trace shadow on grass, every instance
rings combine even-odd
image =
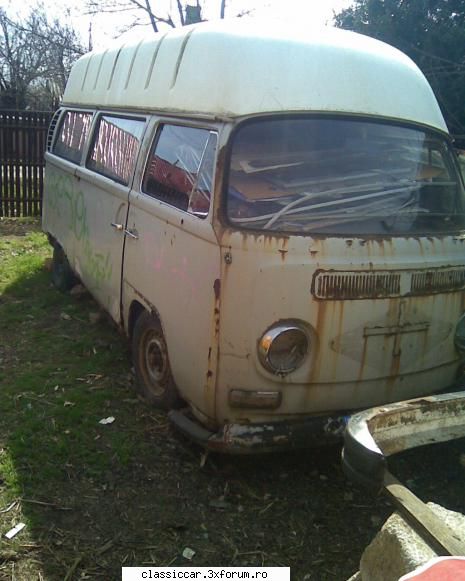
[[[4,529],[22,519],[28,527],[3,549],[3,572],[16,570],[18,578],[75,579],[119,578],[122,565],[285,565],[313,578],[349,576],[371,534],[370,516],[377,506],[372,500],[356,526],[361,535],[354,545],[354,522],[358,493],[348,490],[339,467],[339,449],[249,458],[210,457],[202,469],[200,451],[171,431],[164,413],[152,411],[135,397],[126,342],[106,318],[94,326],[89,321],[89,313],[98,309],[91,299],[62,295],[50,287],[48,273],[41,269],[20,278],[6,289],[0,305],[2,353],[0,438],[4,447],[2,467],[4,505],[18,502],[9,512],[2,514]],[[187,546],[197,553],[191,563],[181,556]],[[100,419],[114,417],[114,423],[102,425]],[[341,520],[341,508],[347,512],[347,521]]]
[[[49,284],[49,274],[38,266],[6,289],[0,301],[0,410],[0,498],[7,511],[0,513],[2,533],[22,519],[28,526],[11,541],[3,540],[0,550],[0,578],[63,580],[68,579],[120,579],[122,566],[169,565],[222,566],[291,566],[293,579],[347,579],[357,568],[361,553],[391,509],[386,503],[349,487],[341,472],[338,448],[248,458],[210,456],[201,468],[201,451],[172,432],[163,413],[149,409],[135,397],[126,342],[106,318],[92,325],[88,314],[99,310],[88,296],[77,298],[59,293]],[[187,546],[196,552],[192,561],[187,561],[181,554]],[[114,417],[114,422],[102,426],[100,419]]]

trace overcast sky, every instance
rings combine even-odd
[[[265,18],[272,17],[294,19],[300,23],[307,22],[310,26],[331,24],[333,13],[345,8],[351,4],[351,0],[227,0],[226,9],[226,17],[233,17],[242,11],[249,10],[253,18]],[[51,17],[56,16],[63,20],[66,7],[70,12],[70,22],[81,34],[84,43],[87,44],[89,24],[92,19],[92,31],[93,43],[95,47],[102,46],[110,39],[115,37],[121,29],[131,20],[128,14],[113,17],[108,15],[97,17],[90,17],[85,15],[85,0],[42,0]],[[0,7],[6,8],[10,14],[27,11],[30,6],[36,5],[35,0],[0,0]],[[175,16],[177,12],[175,0],[152,0],[152,6],[157,7],[156,15],[165,16],[170,13]],[[220,7],[220,0],[204,0],[200,2],[203,7],[203,17],[212,20],[219,17]],[[137,30],[150,32],[148,27],[142,27]]]

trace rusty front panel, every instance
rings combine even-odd
[[[384,240],[334,239],[256,235],[224,230],[221,234],[222,254],[222,303],[218,392],[218,413],[220,417],[250,419],[258,416],[228,408],[227,394],[232,388],[253,390],[282,389],[283,405],[274,415],[288,415],[364,407],[419,395],[447,387],[454,379],[459,363],[453,340],[456,324],[465,307],[460,272],[464,270],[464,242],[450,237],[442,239],[388,239]],[[311,352],[302,367],[284,378],[271,375],[261,367],[256,355],[258,339],[271,324],[286,319],[299,320],[307,329],[312,343]],[[327,287],[329,297],[315,296],[315,279],[322,271],[350,273],[348,277],[339,279],[339,284],[348,283],[347,289],[337,296],[338,289],[334,280]],[[432,293],[427,292],[428,284],[436,287]],[[360,282],[368,274],[374,278]],[[417,292],[411,293],[413,284]]]
[[[332,329],[323,325],[323,334],[331,350],[342,359],[334,362],[337,367],[340,361],[345,361],[345,369],[357,370],[357,380],[389,378],[421,371],[447,364],[456,359],[453,343],[455,326],[461,312],[462,297],[460,293],[410,298],[366,301],[362,305],[354,301],[345,302],[345,308],[358,314],[358,321],[351,320],[346,316],[340,333],[335,335]],[[349,359],[351,363],[348,368]]]

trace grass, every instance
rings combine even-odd
[[[132,416],[135,401],[131,386],[130,365],[125,341],[107,320],[92,325],[88,316],[99,309],[88,296],[78,299],[57,292],[51,285],[49,269],[51,250],[46,238],[35,223],[22,225],[25,235],[10,234],[7,221],[2,223],[3,234],[0,238],[0,385],[1,392],[0,441],[0,508],[15,505],[10,511],[0,512],[1,534],[20,519],[25,522],[27,531],[44,524],[42,512],[29,508],[67,503],[65,499],[57,497],[60,488],[56,483],[73,479],[77,471],[80,479],[101,478],[116,462],[120,467],[128,464],[136,441],[135,434],[99,424],[100,419],[113,415],[121,429],[122,418]],[[31,579],[41,576],[33,558],[21,574]],[[29,533],[20,533],[21,540],[9,542],[7,553],[19,551]],[[3,547],[0,551],[0,574],[11,561],[11,556],[2,567]],[[19,223],[11,222],[17,230]]]
[[[0,220],[0,581],[72,581],[121,579],[121,566],[261,566],[291,566],[292,580],[348,579],[358,566],[360,556],[391,509],[384,501],[350,487],[340,468],[340,449],[309,450],[254,458],[209,456],[173,432],[164,413],[152,410],[136,398],[126,340],[105,316],[93,323],[98,307],[87,294],[79,297],[57,292],[50,283],[50,248],[37,222]],[[402,481],[416,479],[418,496],[465,513],[463,441],[421,453],[409,459],[399,476]],[[3,535],[21,521],[27,526],[10,541]],[[182,556],[186,546],[196,551],[192,562]],[[115,422],[103,426],[99,420],[113,416]]]
[[[30,468],[28,476],[37,482],[37,475],[47,479],[48,472],[44,467],[55,471],[62,460],[73,458],[75,450],[85,450],[86,460],[93,466],[106,466],[92,442],[99,417],[106,413],[105,402],[109,394],[106,387],[111,379],[105,374],[110,367],[112,382],[118,373],[127,373],[128,363],[122,340],[110,326],[98,328],[87,320],[89,306],[96,308],[88,298],[77,305],[69,296],[57,294],[49,285],[49,274],[44,266],[50,254],[49,246],[41,233],[33,232],[21,240],[4,239],[0,245],[0,258],[4,266],[0,288],[2,299],[0,310],[2,342],[5,346],[8,365],[1,375],[4,403],[1,423],[17,426],[9,436],[9,446],[16,451]],[[39,429],[43,444],[38,449],[30,446]],[[21,365],[14,364],[19,358]],[[8,361],[9,352],[12,358]]]
[[[135,396],[127,343],[107,318],[91,323],[98,308],[88,295],[78,297],[57,292],[50,283],[51,250],[37,223],[0,222],[0,536],[22,521],[27,527],[10,541],[0,537],[0,580],[119,579],[122,565],[187,565],[182,555],[184,547],[195,548],[194,566],[292,565],[304,574],[315,568],[315,579],[327,578],[328,563],[316,556],[329,541],[334,552],[333,532],[319,523],[309,541],[313,549],[303,561],[301,548],[316,510],[327,520],[329,504],[335,507],[334,515],[339,521],[344,488],[338,450],[312,456],[312,463],[304,453],[279,459],[209,458],[205,464],[202,452],[172,431],[164,413],[151,410]],[[337,478],[318,493],[308,496],[308,489],[321,486],[318,464],[321,460],[324,472],[337,465]],[[341,553],[338,565],[332,553],[330,568],[343,568],[347,578],[356,567],[357,555],[348,568],[347,551]],[[103,426],[99,420],[113,415],[115,422]]]

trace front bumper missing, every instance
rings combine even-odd
[[[174,410],[169,413],[170,419],[177,429],[190,439],[209,450],[218,452],[236,454],[248,454],[270,452],[324,445],[341,442],[347,421],[347,416],[322,416],[310,417],[300,420],[294,420],[265,423],[241,424],[232,423],[223,425],[217,432],[209,431],[182,411]]]
[[[349,419],[344,437],[343,467],[348,477],[362,486],[380,490],[383,486],[388,456],[423,445],[432,444],[465,437],[465,391],[456,392],[419,398],[373,408],[355,414]]]

